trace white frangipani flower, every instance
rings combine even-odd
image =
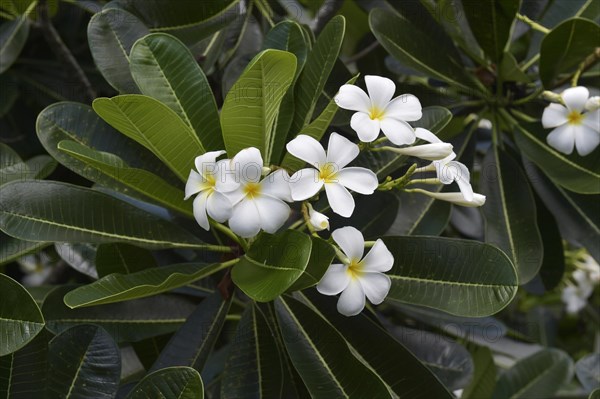
[[[302,169],[292,175],[290,182],[291,194],[293,201],[305,200],[317,194],[324,185],[328,201],[333,211],[344,217],[350,217],[353,212],[355,205],[354,200],[348,189],[367,195],[373,194],[378,185],[377,176],[371,170],[360,167],[346,167],[346,165],[356,158],[360,152],[358,146],[337,133],[332,133],[329,140],[327,153],[318,141],[308,135],[300,135],[288,143],[286,147],[289,153],[315,167]]]
[[[329,221],[327,216],[315,210],[314,209],[311,204],[307,204],[309,219],[310,224],[311,224],[315,231],[321,231],[326,229],[329,230]]]
[[[554,148],[559,151],[566,154],[572,154],[574,146],[581,157],[590,154],[600,143],[600,110],[595,106],[599,101],[589,99],[589,92],[587,88],[579,86],[567,89],[560,95],[566,106],[554,103],[546,107],[542,116],[542,125],[546,128],[554,128],[547,137],[547,143]],[[586,112],[586,106],[593,109]]]
[[[22,279],[24,285],[33,287],[42,285],[46,283],[52,272],[51,258],[47,253],[42,251],[36,254],[32,254],[26,255],[18,259],[17,262],[19,265],[22,272],[26,274]]]
[[[591,295],[593,291],[593,285],[589,279],[585,271],[578,269],[573,272],[573,278],[576,284],[569,283],[563,290],[561,297],[562,300],[565,304],[567,313],[576,314],[586,306],[587,300]]]
[[[253,146],[240,151],[230,162],[231,171],[235,171],[235,178],[239,183],[238,189],[227,194],[234,206],[228,226],[237,234],[246,238],[255,236],[261,229],[269,233],[275,233],[285,222],[289,218],[290,208],[284,201],[291,201],[289,182],[289,176],[284,170],[280,169],[270,174],[260,181],[263,168],[263,160],[259,150]]]
[[[236,189],[238,185],[232,179],[226,179],[222,172],[228,160],[223,160],[216,162],[217,158],[226,152],[224,151],[211,151],[195,158],[195,165],[198,172],[191,169],[185,189],[185,200],[189,199],[193,194],[198,194],[193,203],[193,212],[196,220],[203,229],[209,230],[210,226],[208,216],[219,222],[224,222],[231,216],[232,210],[232,204],[225,194],[226,193]]]
[[[440,160],[433,161],[432,163],[424,167],[416,169],[414,173],[421,172],[435,171],[439,182],[446,185],[456,182],[458,185],[463,197],[466,202],[472,202],[474,199],[474,193],[470,181],[470,173],[467,167],[462,163],[452,160],[457,156],[453,151],[450,155]]]
[[[317,290],[323,295],[336,295],[341,292],[337,305],[338,312],[346,316],[351,316],[359,314],[365,306],[365,295],[373,305],[380,304],[386,297],[391,286],[391,279],[383,273],[392,269],[394,261],[393,256],[381,239],[377,240],[367,255],[363,257],[365,243],[362,233],[353,227],[348,226],[335,230],[332,234],[334,241],[338,244],[346,258],[342,264],[331,264],[317,286]]]
[[[581,261],[577,262],[576,266],[587,273],[589,280],[592,284],[596,284],[600,283],[600,266],[595,260],[592,256],[586,253],[583,257]]]
[[[347,84],[342,86],[334,99],[339,107],[357,112],[352,116],[350,125],[356,132],[360,140],[364,142],[372,142],[377,138],[381,129],[390,141],[397,145],[405,145],[412,144],[416,138],[413,129],[407,122],[420,120],[422,116],[422,108],[420,102],[414,95],[406,94],[397,97],[392,100],[396,88],[394,82],[390,79],[378,76],[366,75],[365,81],[369,95],[357,86]]]

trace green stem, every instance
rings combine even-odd
[[[232,248],[228,246],[217,245],[207,244],[202,244],[198,245],[192,247],[195,249],[200,249],[215,252],[228,253],[232,253],[234,252]]]
[[[526,71],[538,61],[540,57],[540,55],[538,52],[537,54],[527,61],[521,66],[522,71]]]
[[[415,179],[411,180],[406,183],[407,186],[413,184],[435,184],[433,185],[441,184],[440,180],[436,178],[426,178],[424,179]]]
[[[580,65],[574,75],[571,81],[571,86],[576,87],[579,79],[582,73],[584,72],[596,63],[600,58],[600,47],[597,47],[591,55],[587,57]]]
[[[516,18],[529,25],[531,28],[544,34],[548,34],[551,30],[534,21],[527,17],[527,16],[517,13]]]
[[[241,246],[245,253],[248,249],[248,245],[246,241],[242,238],[238,236],[231,230],[227,227],[217,222],[213,221],[209,222],[215,229],[220,231],[226,235]]]
[[[311,234],[316,234],[316,231],[310,222],[310,218],[308,206],[308,202],[304,201],[301,206],[301,210],[305,224]]]
[[[538,87],[536,90],[529,95],[523,98],[516,100],[511,104],[516,105],[521,105],[531,101],[535,99],[541,95],[543,93],[544,89],[543,87]]]

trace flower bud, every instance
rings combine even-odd
[[[329,230],[329,224],[328,217],[321,213],[314,210],[312,206],[308,204],[309,215],[309,219],[310,223],[316,231],[320,231],[325,229]]]

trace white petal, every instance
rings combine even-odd
[[[185,187],[185,195],[184,200],[188,199],[193,195],[203,190],[205,190],[210,187],[200,174],[193,170],[191,170]]]
[[[565,124],[568,120],[568,116],[569,112],[567,108],[562,105],[553,103],[546,107],[543,112],[542,119],[542,124],[544,128],[551,128],[559,126]]]
[[[365,303],[365,296],[361,283],[356,279],[350,279],[348,285],[341,294],[337,304],[337,308],[340,313],[346,316],[353,316],[359,314],[364,309]]]
[[[241,150],[231,161],[231,163],[237,172],[236,177],[240,182],[244,181],[249,182],[259,182],[262,173],[263,161],[259,149],[252,147]]]
[[[206,210],[206,206],[208,194],[209,194],[207,190],[196,197],[193,202],[193,213],[197,223],[204,229],[208,231],[210,227]]]
[[[336,295],[343,291],[348,285],[350,281],[350,275],[347,271],[347,266],[340,264],[331,264],[316,287],[321,294],[328,295]]]
[[[267,195],[262,195],[254,198],[254,202],[260,216],[261,228],[265,231],[272,234],[281,228],[289,216],[290,208],[285,202]]]
[[[333,163],[337,166],[337,171],[343,168],[360,154],[359,146],[339,134],[334,132],[330,136],[328,144],[326,162]]]
[[[345,187],[338,183],[325,183],[325,189],[329,205],[330,205],[332,210],[337,214],[344,217],[349,217],[352,215],[355,205],[353,197]]]
[[[413,128],[406,122],[391,118],[385,117],[381,122],[381,128],[388,139],[393,143],[397,145],[409,145],[414,143],[416,139],[416,136]]]
[[[420,145],[410,147],[400,148],[396,148],[394,152],[402,154],[409,156],[417,157],[422,159],[434,161],[443,159],[449,155],[453,152],[453,146],[448,143],[436,143]]]
[[[447,192],[443,193],[437,192],[431,192],[424,190],[417,189],[413,191],[415,191],[426,195],[432,198],[445,201],[450,202],[454,204],[466,207],[479,207],[484,205],[486,200],[486,196],[476,193],[473,194],[473,201],[466,201],[463,194],[460,192]]]
[[[347,226],[345,227],[339,228],[332,232],[332,238],[340,247],[346,256],[352,260],[359,260],[362,258],[364,251],[364,238],[361,232],[352,226]]]
[[[292,202],[291,192],[290,187],[290,177],[286,171],[282,169],[279,169],[265,177],[261,182],[261,193],[283,200],[290,202]]]
[[[385,272],[389,271],[392,267],[394,263],[394,257],[381,239],[378,239],[370,250],[364,258],[360,263],[364,271],[369,272]]]
[[[470,173],[467,167],[463,164],[456,161],[452,161],[447,164],[447,167],[453,170],[454,175],[454,179],[457,183],[466,201],[473,201],[473,191],[472,187],[470,183]]]
[[[206,208],[209,216],[218,222],[223,223],[231,217],[232,213],[232,205],[230,200],[222,193],[214,191],[207,197],[207,204]]]
[[[358,279],[363,289],[364,293],[371,303],[375,305],[382,303],[389,291],[391,286],[391,281],[390,277],[382,273],[363,273]]]
[[[239,179],[237,179],[237,173],[230,160],[228,159],[217,161],[216,166],[216,174],[214,175],[215,181],[215,190],[222,192],[230,192],[238,189],[240,184]]]
[[[599,109],[600,107],[600,96],[595,96],[591,97],[587,100],[585,105],[585,109],[589,111],[595,111]]]
[[[233,207],[234,206],[242,200],[246,195],[242,186],[241,186],[237,189],[229,192],[225,192],[223,193],[229,200]]]
[[[547,136],[546,140],[549,145],[559,151],[566,154],[571,154],[573,150],[575,142],[575,132],[571,124],[565,124],[556,128]]]
[[[591,111],[583,114],[583,118],[582,123],[597,132],[600,133],[600,109],[596,109],[598,110]]]
[[[215,165],[216,158],[226,153],[222,151],[211,151],[199,156],[195,158],[195,166],[197,170],[200,174],[204,176],[206,172],[213,172],[216,170]]]
[[[368,195],[373,194],[378,185],[378,179],[374,172],[368,169],[360,167],[349,167],[341,170],[338,174],[338,183],[358,193]]]
[[[394,95],[396,88],[394,83],[391,79],[379,76],[371,75],[365,75],[365,81],[372,106],[376,107],[377,109],[384,110]]]
[[[289,184],[291,192],[291,196],[294,201],[301,201],[310,198],[319,192],[323,185],[323,181],[319,177],[319,172],[313,168],[306,168],[298,171],[291,176]]]
[[[326,157],[325,150],[317,140],[307,135],[299,135],[294,139],[288,143],[287,142],[286,148],[289,153],[295,157],[300,159],[315,167],[318,164],[322,164],[326,162]]]
[[[422,107],[418,98],[411,94],[402,94],[391,101],[387,106],[385,110],[385,116],[405,121],[416,121],[422,118]]]
[[[443,184],[450,184],[454,181],[460,179],[469,183],[470,179],[470,174],[468,168],[463,164],[459,162],[455,161],[445,161],[445,159],[441,161],[434,161],[434,166],[436,167],[437,177]]]
[[[229,220],[229,228],[237,234],[245,238],[254,237],[260,230],[261,222],[259,213],[253,201],[249,199],[244,199],[233,208],[232,216]]]
[[[371,101],[365,92],[360,88],[356,86],[347,84],[342,86],[337,94],[334,99],[338,106],[344,109],[356,111],[368,112],[371,105]]]
[[[308,203],[309,215],[309,221],[314,229],[317,231],[321,231],[329,228],[329,218],[325,215],[317,211]]]
[[[418,127],[414,129],[415,136],[420,139],[424,140],[430,143],[442,143],[442,139],[441,141],[435,134],[428,130],[423,128]]]
[[[578,152],[580,156],[585,156],[591,153],[600,143],[600,133],[583,124],[578,126],[574,126],[575,136],[575,145]]]
[[[566,89],[561,95],[561,96],[567,107],[570,111],[582,111],[585,109],[585,105],[589,97],[589,91],[587,88],[580,86]]]
[[[357,134],[361,142],[372,142],[378,137],[380,129],[380,123],[378,119],[374,120],[369,117],[369,115],[363,112],[355,112],[351,118],[350,126]]]

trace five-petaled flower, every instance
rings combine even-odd
[[[394,261],[393,256],[381,239],[377,240],[367,255],[363,257],[365,243],[362,233],[353,227],[348,226],[335,230],[332,234],[333,239],[340,247],[345,257],[342,264],[331,264],[317,286],[317,290],[324,295],[336,295],[341,293],[336,307],[340,313],[347,316],[353,316],[359,314],[365,306],[365,295],[372,304],[380,304],[386,298],[391,286],[391,279],[383,273],[388,271],[392,268]]]

